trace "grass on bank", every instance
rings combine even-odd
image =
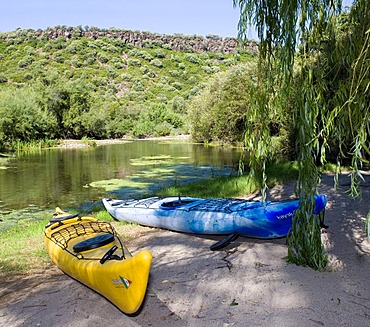
[[[29,273],[35,270],[45,268],[52,263],[51,262],[46,249],[43,238],[43,230],[49,219],[51,219],[50,213],[45,213],[45,219],[40,221],[36,221],[25,224],[21,224],[1,232],[0,237],[0,277],[4,278],[6,276]],[[94,216],[103,221],[112,221],[112,219],[108,212],[104,211],[102,206],[96,206]]]
[[[33,222],[12,228],[1,233],[0,238],[0,277],[4,278],[19,274],[31,273],[38,269],[44,269],[52,263],[48,255],[44,244],[43,235],[43,228],[51,217],[49,217],[50,213],[45,213],[45,220]],[[155,194],[161,196],[176,196],[178,195],[200,197],[220,197],[222,198],[243,196],[258,191],[261,186],[259,178],[253,179],[248,174],[238,177],[221,177],[203,181],[166,188]],[[293,163],[286,163],[272,166],[268,168],[268,183],[269,187],[292,180],[296,179],[298,175],[297,165]],[[86,215],[91,214],[100,220],[113,222],[112,218],[101,205],[92,208],[92,213],[81,213]],[[115,225],[124,224],[124,222],[114,222]]]
[[[0,238],[0,275],[11,275],[25,273],[33,269],[45,267],[49,261],[47,252],[43,242],[43,228],[47,222],[47,218],[43,221],[39,221],[30,223],[24,226],[16,226],[1,233]]]
[[[258,175],[253,179],[250,174],[244,174],[246,175],[235,177],[220,177],[205,181],[200,181],[188,184],[172,186],[161,190],[156,194],[160,196],[176,196],[180,195],[184,196],[201,197],[210,198],[208,197],[221,198],[239,197],[253,193],[261,189],[262,185],[262,178]],[[269,188],[292,180],[296,180],[298,176],[298,167],[296,163],[291,162],[289,163],[285,163],[277,164],[267,167],[267,175],[268,177],[267,184]]]

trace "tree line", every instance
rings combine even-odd
[[[211,52],[194,53],[190,48],[186,51],[174,51],[162,43],[144,42],[141,47],[126,43],[121,40],[104,36],[97,39],[92,39],[77,35],[69,38],[59,37],[52,39],[25,37],[29,34],[18,31],[9,37],[0,38],[0,148],[8,147],[16,141],[29,142],[40,140],[64,138],[93,138],[97,139],[110,138],[156,136],[188,133],[187,109],[192,98],[203,90],[210,77],[240,63],[257,60],[254,52],[241,48],[233,53]]]

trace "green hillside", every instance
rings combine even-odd
[[[55,27],[45,31],[21,30],[0,34],[0,145],[18,140],[27,141],[46,138],[77,138],[88,137],[97,138],[177,134],[186,132],[185,114],[190,100],[202,90],[211,76],[241,63],[255,60],[255,43],[251,42],[247,47],[241,48],[236,39],[223,39],[214,35],[206,37],[177,35],[173,36],[166,36],[140,32],[113,30],[101,30],[94,28],[77,28]]]

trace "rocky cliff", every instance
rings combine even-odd
[[[82,37],[94,39],[105,37],[118,39],[127,44],[138,47],[159,46],[183,52],[194,52],[199,53],[208,52],[233,53],[238,49],[242,47],[253,52],[257,52],[257,42],[253,40],[249,40],[243,43],[239,40],[235,38],[222,38],[216,35],[209,35],[205,37],[201,36],[193,35],[192,36],[179,34],[171,35],[156,34],[145,32],[125,30],[121,30],[113,28],[109,29],[101,29],[85,27],[86,28],[76,27],[61,27],[49,28],[45,30],[17,29],[16,31],[3,33],[0,34],[0,39],[7,41],[14,39],[20,39],[27,41],[37,38],[50,40],[57,39],[61,37],[67,39],[78,38]]]

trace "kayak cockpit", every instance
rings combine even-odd
[[[159,208],[165,210],[171,210],[190,204],[200,200],[199,199],[193,198],[185,198],[181,199],[180,195],[178,198],[179,199],[163,202],[160,204]]]

